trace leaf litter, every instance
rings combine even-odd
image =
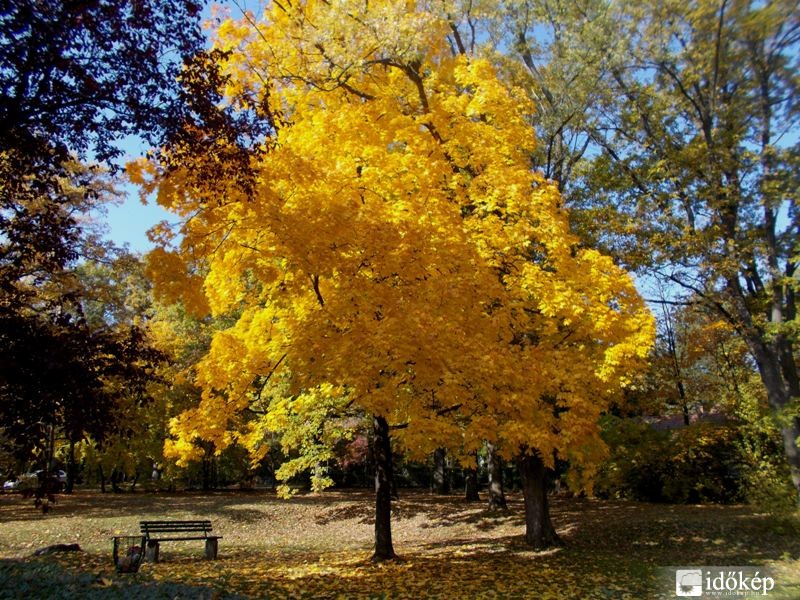
[[[630,599],[672,597],[658,573],[659,567],[699,564],[740,565],[769,565],[776,574],[776,597],[795,598],[800,589],[800,521],[797,517],[779,520],[741,506],[676,506],[569,498],[553,499],[553,519],[565,545],[538,553],[523,545],[523,510],[520,496],[509,494],[509,513],[490,513],[483,504],[468,504],[456,496],[439,496],[417,491],[403,491],[393,514],[394,545],[400,560],[376,564],[370,562],[373,529],[371,493],[359,490],[303,495],[287,502],[268,492],[235,493],[107,494],[85,491],[61,498],[57,510],[42,516],[15,495],[0,496],[0,519],[4,525],[0,543],[0,598],[25,597],[74,598],[228,598],[347,598],[382,599],[453,598],[571,598]],[[111,558],[111,535],[138,532],[138,521],[150,518],[172,519],[209,518],[221,536],[218,561],[204,561],[202,541],[162,543],[159,564],[144,563],[137,574],[116,574]],[[62,541],[80,542],[82,552],[32,558],[35,549]]]

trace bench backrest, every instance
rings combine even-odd
[[[187,520],[183,521],[140,521],[141,533],[147,535],[161,533],[185,533],[200,532],[207,533],[212,531],[211,521],[207,520]]]

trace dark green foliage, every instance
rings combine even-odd
[[[779,435],[774,426],[768,431],[755,432],[752,428],[737,424],[694,423],[689,426],[660,430],[639,420],[608,417],[604,424],[604,436],[612,454],[600,473],[595,490],[600,497],[620,497],[650,502],[693,503],[715,502],[720,503],[753,502],[760,505],[759,495],[781,496],[780,491],[771,491],[761,482],[754,479],[755,474],[768,480],[772,478],[784,484],[788,481],[788,467],[782,453]]]
[[[145,387],[155,363],[161,357],[145,344],[142,332],[135,328],[120,332],[105,329],[91,330],[81,318],[67,313],[29,316],[0,313],[0,424],[4,429],[4,434],[18,458],[24,459],[48,447],[53,427],[62,428],[67,439],[76,443],[87,435],[100,441],[115,423],[116,392],[108,387],[108,382],[116,378],[124,382],[126,392],[144,402],[147,396]]]

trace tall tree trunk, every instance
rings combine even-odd
[[[101,493],[106,493],[106,477],[102,466],[101,464],[98,468],[99,476],[100,481]]]
[[[743,324],[743,336],[756,362],[760,377],[767,393],[768,404],[773,412],[779,415],[788,405],[792,397],[800,397],[800,387],[795,366],[786,364],[782,357],[779,341],[770,343],[766,335],[754,322],[748,308],[744,292],[738,280],[730,279],[728,283],[728,292],[732,297],[735,314]],[[781,429],[784,448],[796,491],[800,494],[800,452],[796,441],[800,435],[800,418],[794,417],[783,422]],[[774,317],[778,323],[782,322],[780,317]]]
[[[373,416],[373,452],[375,464],[375,490],[376,494],[375,515],[375,550],[372,560],[376,562],[395,558],[392,542],[391,529],[391,507],[392,467],[391,444],[388,424],[385,418],[380,416]]]
[[[211,486],[210,485],[210,463],[205,456],[202,461],[202,468],[201,487],[203,491],[209,491]]]
[[[547,497],[546,480],[546,470],[544,464],[538,455],[523,454],[518,459],[518,463],[522,482],[525,510],[526,533],[525,537],[526,543],[536,549],[544,549],[561,543],[550,519]]]
[[[393,467],[395,463],[395,457],[392,453],[390,466],[391,468],[391,488],[390,486],[392,500],[399,500],[399,487],[398,487],[396,474]]]
[[[119,484],[121,477],[121,475],[118,469],[114,467],[111,474],[110,479],[111,484],[113,493],[121,493],[121,487],[120,489]]]
[[[438,448],[434,453],[433,488],[435,493],[442,495],[446,495],[450,493],[450,485],[446,463],[446,450],[442,448]]]
[[[753,340],[749,345],[754,354],[761,379],[766,389],[768,402],[773,412],[779,415],[788,405],[793,395],[781,376],[781,364],[779,356],[761,340]],[[800,435],[800,420],[797,416],[789,419],[781,419],[781,432],[785,451],[795,489],[800,495],[800,452],[796,441]]]
[[[464,469],[465,479],[465,500],[468,502],[479,502],[480,500],[479,494],[478,473],[477,466]]]
[[[76,475],[77,467],[75,459],[75,444],[74,440],[70,439],[68,449],[66,470],[67,478],[65,486],[65,493],[70,494],[73,492]]]
[[[503,476],[502,472],[503,466],[503,461],[497,454],[493,445],[487,442],[487,465],[489,485],[489,498],[488,505],[490,510],[507,510],[507,502],[504,494],[503,485]]]
[[[44,471],[43,480],[47,480],[53,472],[54,467],[55,445],[55,425],[51,423],[49,430],[49,438],[47,452],[46,462],[44,466]]]
[[[202,461],[202,481],[201,485],[203,491],[209,491],[212,489],[213,479],[213,460],[215,447],[213,443],[204,444],[204,453]]]

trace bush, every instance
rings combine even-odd
[[[611,454],[601,469],[594,490],[600,497],[619,497],[651,502],[694,503],[712,502],[725,503],[746,501],[764,507],[772,512],[789,510],[795,507],[786,465],[780,445],[775,443],[776,430],[767,428],[762,424],[757,428],[733,424],[697,423],[671,430],[658,430],[638,420],[609,417],[603,423],[604,437]]]

